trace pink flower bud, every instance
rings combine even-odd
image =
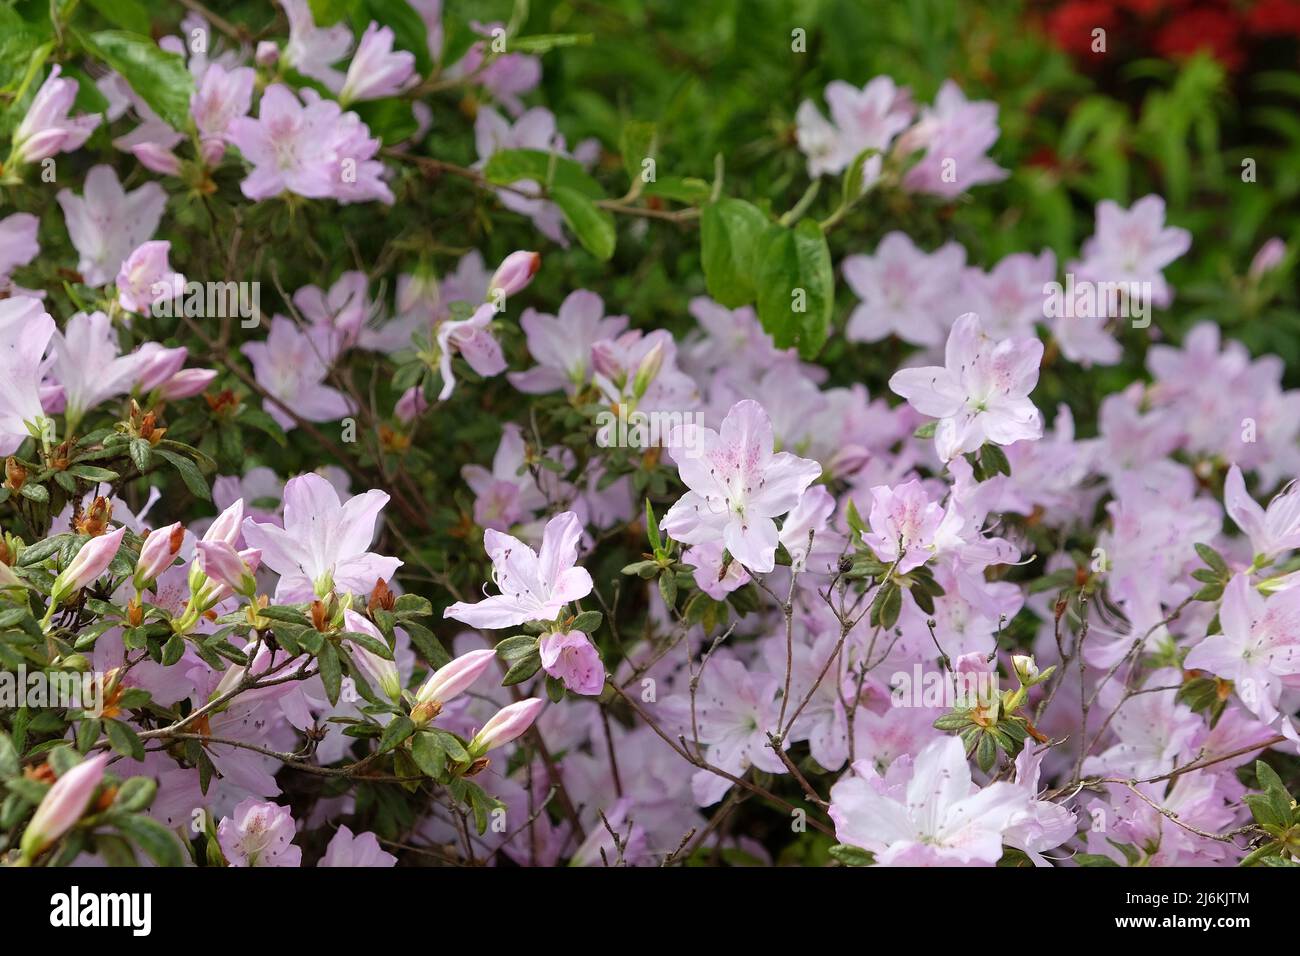
[[[166,148],[157,143],[142,143],[132,146],[130,150],[143,166],[151,171],[164,175],[179,176],[181,171],[181,164],[179,159],[172,150]]]
[[[258,43],[255,54],[255,61],[259,66],[266,67],[274,66],[279,61],[280,55],[280,51],[277,45],[273,41],[265,40]]]
[[[61,604],[69,596],[97,579],[108,567],[118,550],[125,533],[125,527],[120,527],[114,531],[91,539],[84,544],[72,561],[56,579],[51,592],[51,607]]]
[[[231,505],[220,515],[216,519],[203,536],[203,541],[210,542],[222,541],[232,546],[238,541],[240,534],[240,528],[244,513],[244,503],[241,497]]]
[[[1254,257],[1249,268],[1249,275],[1256,279],[1279,266],[1286,256],[1286,245],[1284,241],[1276,236],[1264,242]]]
[[[139,362],[135,386],[142,393],[146,394],[164,383],[182,369],[188,353],[186,347],[166,348],[155,342],[147,342],[138,349],[135,356]]]
[[[106,752],[82,762],[69,770],[55,782],[38,807],[23,835],[20,845],[23,859],[29,863],[76,824],[86,810],[92,796],[102,780],[106,766],[113,754]]]
[[[540,267],[541,258],[539,253],[527,251],[517,251],[508,255],[498,268],[489,283],[488,298],[493,300],[498,291],[505,296],[509,297],[527,286]]]
[[[491,649],[479,649],[460,656],[450,662],[430,676],[417,691],[415,696],[418,704],[443,704],[461,693],[474,683],[492,663],[495,657],[495,651]]]
[[[195,368],[189,368],[178,372],[161,385],[159,392],[160,398],[164,400],[178,400],[195,396],[202,393],[217,376],[217,372],[211,369]]]
[[[396,663],[373,653],[362,646],[353,642],[349,642],[353,660],[360,666],[368,680],[377,685],[383,693],[393,700],[397,700],[401,695],[401,682]],[[345,627],[347,631],[366,634],[383,642],[383,637],[380,631],[365,617],[349,608],[344,610]]]
[[[469,749],[472,755],[478,756],[515,739],[528,730],[536,720],[545,705],[544,701],[538,698],[529,698],[510,705],[497,712],[478,733],[470,744]]]
[[[142,546],[133,581],[136,590],[143,590],[171,565],[179,551],[184,538],[184,528],[178,523],[154,530],[146,538]]]
[[[243,552],[236,552],[233,546],[223,541],[200,541],[196,547],[196,559],[199,570],[209,578],[224,587],[216,594],[207,595],[208,603],[215,603],[231,592],[240,594],[251,598],[256,592],[255,571],[260,566],[261,550],[249,549]]]

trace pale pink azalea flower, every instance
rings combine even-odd
[[[742,587],[752,579],[740,561],[732,560],[723,568],[725,549],[720,541],[706,541],[688,548],[684,553],[682,559],[684,563],[694,566],[693,577],[698,587],[715,601],[722,601],[730,593]]]
[[[666,512],[661,525],[674,539],[690,545],[721,540],[734,558],[755,574],[773,570],[779,533],[774,519],[795,508],[806,488],[822,475],[819,463],[784,452],[775,453],[771,420],[761,405],[749,399],[734,405],[718,429],[698,428],[693,449],[670,449],[688,491]]]
[[[897,136],[911,124],[913,109],[907,90],[898,88],[890,76],[875,77],[862,90],[842,81],[833,81],[826,87],[825,97],[830,109],[831,122],[827,122],[812,101],[802,102],[796,114],[796,136],[801,150],[808,158],[808,170],[811,177],[842,172],[866,149],[878,150],[863,166],[863,190],[867,189],[878,180],[883,163],[883,155]]]
[[[485,67],[484,62],[487,46],[486,40],[474,43],[461,59],[447,69],[449,77],[471,80],[481,86],[503,105],[512,116],[519,117],[525,108],[520,97],[536,88],[543,76],[539,57],[518,53],[495,54]],[[471,21],[471,27],[480,34],[487,36],[493,29],[505,25]],[[434,34],[431,30],[429,42],[433,42]]]
[[[1035,325],[1044,319],[1044,286],[1055,279],[1056,259],[1052,250],[1045,250],[1036,256],[1029,253],[1014,253],[1003,258],[988,272],[972,267],[965,269],[961,281],[961,301],[980,316],[987,334],[995,338],[1027,337],[1033,335]]]
[[[148,351],[121,355],[117,334],[107,314],[98,311],[88,314],[80,311],[69,319],[63,332],[54,332],[51,342],[52,361],[48,369],[49,379],[61,388],[62,406],[69,432],[73,432],[87,412],[111,398],[129,393],[143,365],[151,360],[153,354]]]
[[[242,527],[246,543],[262,551],[263,564],[281,576],[276,593],[277,601],[309,601],[337,589],[340,593],[369,594],[379,579],[390,580],[403,561],[369,551],[379,514],[390,498],[386,493],[373,489],[342,503],[337,492],[327,479],[310,472],[292,479],[285,485],[283,527],[246,518]]]
[[[345,24],[337,24],[324,28],[316,26],[308,0],[279,0],[289,20],[289,41],[283,52],[283,62],[303,75],[319,81],[334,93],[342,88],[345,75],[333,66],[346,57],[352,45],[352,33]]]
[[[210,163],[215,162],[223,152],[234,120],[245,117],[250,110],[256,74],[251,67],[228,69],[214,62],[204,72],[190,101],[190,110],[203,143],[205,159]]]
[[[331,131],[341,115],[337,103],[320,99],[304,107],[290,87],[274,83],[262,95],[257,119],[245,116],[233,118],[228,125],[228,139],[255,168],[241,184],[243,194],[251,200],[269,199],[286,190],[310,198],[325,198],[333,194],[336,184],[333,178],[333,156],[330,146]]]
[[[907,782],[882,779],[873,766],[861,761],[854,764],[854,775],[842,778],[832,789],[830,812],[840,842],[872,851],[878,866],[992,866],[1002,857],[1004,833],[1028,811],[1029,797],[1024,788],[1007,782],[997,782],[982,789],[974,784],[961,740],[953,736],[931,742],[916,758]]]
[[[296,830],[295,823],[288,808],[250,798],[237,805],[229,816],[223,818],[217,828],[217,841],[228,864],[233,867],[297,867],[301,865],[302,849],[292,843]]]
[[[1300,674],[1300,588],[1284,590],[1266,599],[1252,586],[1245,575],[1235,575],[1225,590],[1219,614],[1222,632],[1207,637],[1191,649],[1184,663],[1185,668],[1203,670],[1234,682],[1237,694],[1248,709],[1262,721],[1269,723],[1277,719],[1282,688],[1287,679]]]
[[[340,825],[327,847],[325,855],[318,863],[318,867],[377,868],[388,868],[396,865],[397,858],[381,848],[375,834],[369,832],[354,834],[346,825]]]
[[[1263,509],[1247,492],[1241,469],[1234,463],[1225,478],[1224,499],[1227,513],[1250,540],[1255,555],[1271,558],[1300,546],[1300,486],[1291,483]]]
[[[152,240],[143,244],[131,253],[123,263],[116,279],[119,305],[126,311],[146,315],[158,303],[176,298],[184,292],[185,276],[172,270],[169,261],[170,241]]]
[[[1164,268],[1187,252],[1191,245],[1191,234],[1185,229],[1167,226],[1165,201],[1157,195],[1147,195],[1125,210],[1112,200],[1103,200],[1097,205],[1095,233],[1082,246],[1082,260],[1074,268],[1077,278],[1094,282],[1135,283],[1150,287],[1150,304],[1165,308],[1172,300],[1172,292],[1163,275]]]
[[[919,480],[913,480],[895,487],[877,486],[871,489],[872,503],[869,515],[870,532],[863,535],[863,539],[881,561],[890,564],[897,563],[897,573],[903,574],[925,563],[941,548],[952,545],[963,520],[954,509],[945,509],[938,501],[932,501]]]
[[[922,252],[908,236],[900,232],[891,232],[882,239],[872,255],[852,255],[844,260],[842,267],[845,280],[861,302],[850,315],[845,334],[852,341],[873,342],[895,335],[913,345],[934,346],[941,343],[950,327],[954,301],[958,300],[966,253],[960,245],[950,242],[931,253]]]
[[[456,382],[451,358],[457,354],[466,360],[475,372],[484,377],[492,377],[506,370],[507,364],[499,343],[489,327],[497,311],[492,303],[483,303],[468,319],[444,321],[438,328],[439,368],[442,378],[442,386],[438,398],[445,401],[453,393]]]
[[[244,343],[240,350],[252,364],[256,381],[270,394],[307,421],[332,421],[347,416],[352,411],[352,404],[344,394],[324,383],[329,371],[328,359],[333,346],[327,332],[313,328],[301,330],[287,317],[275,315],[266,341]],[[298,424],[277,402],[266,399],[262,406],[286,432]]]
[[[102,117],[97,114],[85,114],[75,117],[69,116],[78,92],[78,81],[60,77],[61,67],[55,64],[38,91],[23,119],[13,134],[13,160],[19,164],[38,162],[62,152],[72,152],[81,146],[100,123]]]
[[[974,186],[1003,180],[1010,174],[986,155],[999,136],[997,104],[991,101],[969,101],[954,81],[946,80],[940,89],[933,106],[923,109],[916,124],[898,139],[895,150],[904,157],[923,149],[925,154],[904,176],[903,184],[905,188],[946,198],[957,197]]]
[[[527,371],[509,373],[508,378],[516,388],[531,395],[563,390],[570,395],[589,381],[592,369],[592,346],[598,342],[612,339],[622,333],[629,321],[626,315],[605,316],[604,302],[599,295],[585,290],[576,290],[568,295],[561,304],[556,315],[541,313],[531,308],[525,309],[520,319],[530,353],[538,364]]]
[[[513,124],[491,108],[480,108],[475,119],[475,137],[480,166],[499,150],[518,149],[537,149],[568,156],[563,137],[557,132],[554,114],[542,107],[534,107],[521,115]],[[540,190],[540,184],[530,180],[521,180],[512,184],[512,190],[499,190],[497,196],[506,208],[531,218],[534,224],[544,235],[563,246],[569,245],[563,227],[563,217],[555,204],[546,200],[520,195],[519,189],[525,192]]]
[[[589,696],[599,695],[604,686],[604,668],[598,651],[583,632],[575,631],[551,633],[540,638],[538,647],[543,670],[551,677],[562,681],[567,689],[577,694]]]
[[[39,431],[46,416],[41,399],[40,386],[47,348],[56,332],[55,322],[38,300],[25,297],[0,299],[0,455],[10,455],[35,431]]]
[[[13,213],[0,220],[0,290],[4,287],[11,272],[17,267],[27,265],[39,254],[40,248],[37,239],[39,227],[39,218],[29,213]]]
[[[484,532],[484,546],[493,564],[493,578],[501,593],[472,604],[457,602],[446,609],[444,617],[459,620],[475,628],[496,629],[512,627],[529,621],[553,621],[569,603],[580,600],[591,592],[593,584],[587,570],[576,566],[578,545],[582,535],[582,525],[573,511],[554,516],[546,525],[540,551],[536,551],[512,536],[490,529]]]
[[[407,51],[394,50],[394,33],[391,28],[372,21],[365,30],[347,71],[344,84],[338,95],[339,102],[345,106],[351,102],[380,99],[399,95],[415,81],[415,55]]]
[[[1016,772],[1015,785],[1023,790],[1029,799],[1026,808],[1012,818],[1002,837],[1005,844],[1022,850],[1036,866],[1045,867],[1052,865],[1043,853],[1060,846],[1075,836],[1077,827],[1076,815],[1064,806],[1047,800],[1039,800],[1041,763],[1048,752],[1048,747],[1037,746],[1027,741],[1015,762]]]
[[[961,454],[978,450],[987,440],[1003,446],[1023,439],[1036,440],[1042,435],[1041,416],[1028,396],[1037,383],[1043,348],[1038,338],[994,341],[983,334],[978,315],[969,312],[958,319],[949,336],[945,352],[945,365],[901,370],[891,377],[889,387],[923,414],[940,419],[935,434],[936,451],[945,462]]]
[[[378,306],[370,301],[368,279],[365,273],[357,270],[344,271],[326,292],[316,285],[301,287],[293,294],[292,301],[299,313],[316,329],[321,330],[331,343],[328,353],[322,358],[331,363],[345,350],[357,344],[364,326],[377,314]]]
[[[546,506],[547,498],[529,469],[524,468],[526,449],[520,425],[508,421],[503,427],[501,440],[495,453],[491,469],[475,464],[465,465],[461,471],[462,477],[475,495],[474,520],[482,528],[503,531],[520,522],[531,518],[534,513]]]
[[[154,182],[145,183],[129,193],[124,191],[111,166],[97,165],[86,174],[83,196],[77,196],[67,189],[60,190],[56,197],[63,211],[70,238],[79,255],[78,269],[87,285],[100,286],[111,281],[130,252],[152,237],[160,222],[167,198],[161,186]]]

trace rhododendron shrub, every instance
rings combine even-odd
[[[757,2],[723,13],[682,5],[441,3],[436,0],[279,0],[274,4],[0,4],[0,865],[333,866],[459,865],[1166,866],[1300,863],[1300,491],[1300,320],[1291,276],[1299,215],[1273,181],[1299,157],[1275,147],[1217,153],[1223,75],[1204,59],[1156,78],[1158,123],[1130,118],[1001,5],[944,7],[952,32],[928,34],[901,10]]]

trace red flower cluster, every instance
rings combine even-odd
[[[1104,54],[1097,46],[1098,28],[1105,31],[1105,53],[1122,52],[1126,55],[1154,54],[1168,58],[1179,58],[1206,51],[1234,73],[1247,64],[1252,43],[1268,37],[1300,37],[1300,0],[1249,0],[1240,3],[1227,0],[1069,0],[1052,6],[1045,14],[1045,29],[1061,48],[1085,63],[1100,61]]]

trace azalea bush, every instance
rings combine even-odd
[[[155,6],[132,0],[5,0],[0,12],[0,857],[5,865],[331,866],[990,865],[1022,866],[1295,865],[1300,859],[1300,587],[1300,345],[1294,270],[1300,221],[1295,73],[1261,69],[1269,98],[1243,121],[1224,67],[1205,55],[1086,77],[1009,4],[888,4],[868,16],[855,2],[708,4],[310,0]]]

